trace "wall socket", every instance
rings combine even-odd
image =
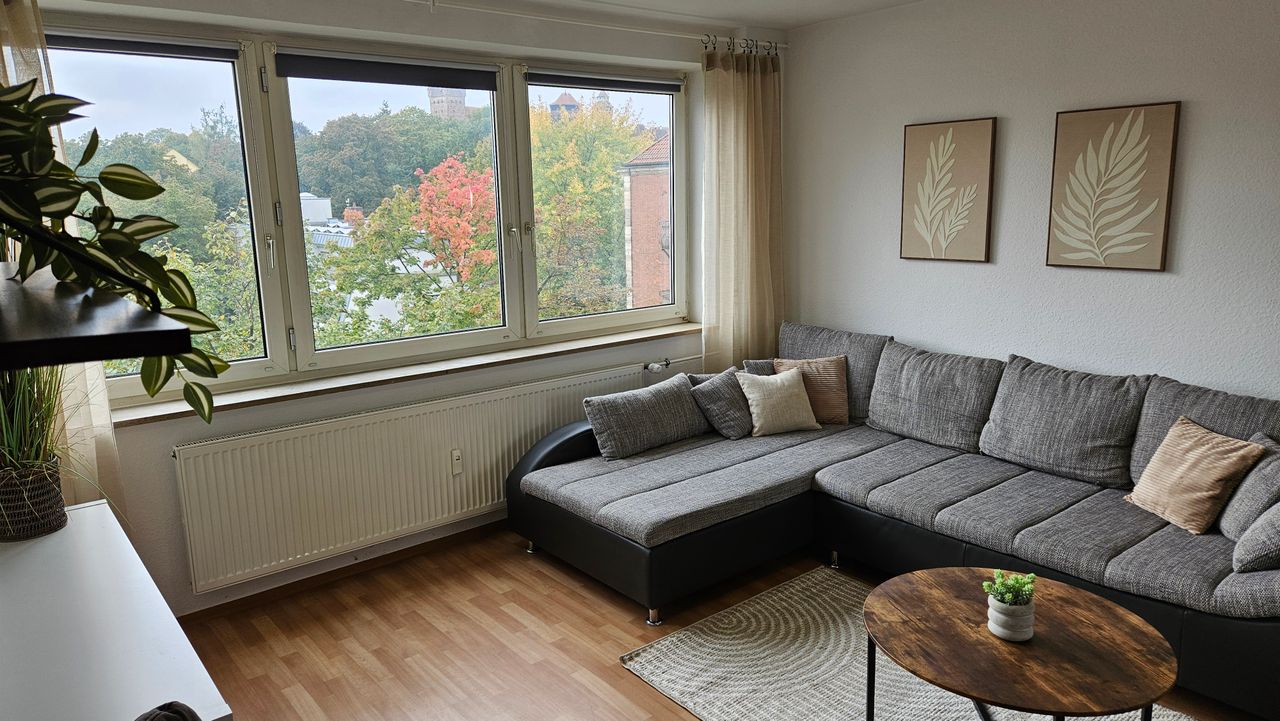
[[[452,475],[456,476],[463,474],[463,460],[461,450],[456,448],[451,450],[451,467]]]

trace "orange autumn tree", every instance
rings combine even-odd
[[[428,171],[417,170],[417,187],[397,187],[374,211],[354,225],[350,247],[329,246],[311,249],[317,262],[310,263],[313,307],[321,309],[316,318],[332,319],[316,329],[322,346],[367,342],[501,324],[500,277],[497,249],[496,212],[493,172],[489,169],[469,170],[455,154]],[[371,317],[370,308],[379,298],[394,301],[400,317],[396,320]]]

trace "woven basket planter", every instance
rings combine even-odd
[[[62,495],[58,465],[55,461],[44,465],[20,470],[0,469],[0,541],[20,541],[48,534],[63,528],[67,523],[67,516]]]

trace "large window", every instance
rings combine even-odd
[[[530,71],[511,63],[358,55],[249,40],[219,47],[51,36],[51,64],[58,91],[90,101],[88,118],[63,126],[67,155],[77,157],[95,126],[102,140],[94,165],[123,161],[149,172],[167,188],[158,199],[136,203],[113,198],[118,211],[163,215],[181,228],[149,243],[191,278],[205,310],[223,329],[197,341],[233,363],[226,381],[245,382],[268,376],[386,366],[512,347],[566,334],[582,336],[681,321],[685,317],[682,92],[679,81]],[[113,396],[142,397],[134,363],[111,362]]]
[[[236,51],[50,37],[49,61],[58,92],[91,101],[86,118],[62,125],[64,153],[69,158],[80,158],[94,128],[99,132],[99,148],[86,170],[90,175],[109,163],[127,163],[147,172],[167,189],[160,197],[143,202],[114,197],[111,204],[117,215],[158,214],[180,225],[178,229],[145,243],[149,251],[169,257],[169,266],[183,271],[192,282],[204,310],[222,330],[195,338],[197,344],[232,362],[263,358],[266,351],[235,69]],[[139,361],[108,361],[106,370],[113,375],[137,373]]]

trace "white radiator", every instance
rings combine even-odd
[[[501,508],[504,501],[503,479],[523,453],[550,430],[583,417],[582,398],[639,387],[643,382],[640,365],[630,366],[183,445],[175,449],[184,522],[195,593],[205,592]],[[453,474],[451,450],[462,451],[462,473]]]

